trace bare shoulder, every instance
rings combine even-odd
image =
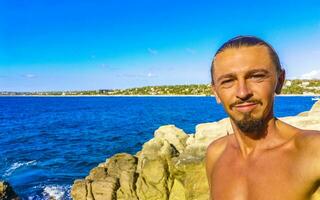
[[[304,163],[308,163],[308,167],[309,171],[311,171],[313,175],[314,176],[320,179],[320,131],[310,130],[301,130],[296,138],[296,145],[300,154],[301,158]]]
[[[225,149],[231,136],[232,135],[228,135],[215,140],[208,145],[205,158],[206,162],[207,173],[211,174],[212,169],[214,165],[221,155]]]
[[[215,140],[208,145],[206,152],[205,160],[206,170],[209,185],[211,188],[211,180],[213,169],[215,165],[215,164],[223,152],[227,145],[229,140],[230,136],[228,135]]]
[[[298,134],[296,138],[296,141],[298,148],[303,149],[307,151],[319,152],[320,154],[320,131],[314,130],[302,130],[300,129]]]
[[[300,148],[305,148],[309,146],[310,145],[320,145],[320,131],[316,130],[311,130],[301,129],[287,123],[281,120],[277,120],[277,122],[279,130],[281,130],[283,138],[291,139],[295,139],[292,141],[295,141],[297,147]]]
[[[216,140],[215,140],[208,145],[206,153],[206,159],[217,159],[217,157],[219,157],[225,148],[228,142],[228,140],[230,136],[224,136],[220,138]]]

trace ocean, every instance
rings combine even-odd
[[[196,124],[216,121],[226,117],[222,107],[216,103],[214,97],[0,97],[0,179],[9,181],[21,198],[30,200],[47,199],[52,195],[57,199],[71,199],[70,194],[71,185],[75,179],[84,178],[89,172],[94,167],[116,153],[123,152],[134,154],[141,149],[143,143],[152,138],[155,130],[162,125],[173,124],[182,129],[187,133],[194,133]],[[280,96],[275,99],[275,113],[276,117],[291,116],[310,109],[314,102],[311,97],[299,96],[288,97]]]

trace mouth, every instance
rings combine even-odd
[[[242,112],[249,112],[253,110],[257,105],[257,103],[241,103],[243,104],[238,104],[234,106],[237,111]]]

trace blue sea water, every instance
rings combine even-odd
[[[140,150],[143,143],[152,138],[155,130],[161,125],[174,124],[188,133],[194,133],[196,124],[215,121],[226,117],[222,107],[216,103],[214,97],[0,97],[0,179],[9,181],[23,199],[49,199],[49,196],[54,196],[58,199],[70,199],[70,191],[73,181],[78,178],[84,178],[92,168],[114,154],[120,152],[127,152],[133,154]],[[314,102],[308,97],[276,97],[275,108],[275,115],[279,117],[295,115],[303,111],[309,110]]]

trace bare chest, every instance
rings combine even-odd
[[[226,151],[219,159],[214,168],[212,175],[212,187],[211,189],[214,200],[226,200],[230,199],[245,200],[258,200],[297,199],[307,199],[308,193],[311,187],[310,182],[303,175],[303,167],[299,165],[299,163],[295,155],[288,152],[274,152],[266,153],[260,157],[252,159],[244,159],[237,153],[230,151]]]

